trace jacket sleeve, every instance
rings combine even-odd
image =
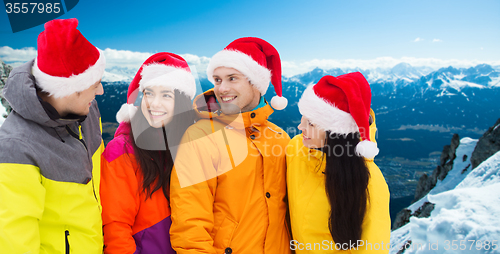
[[[368,187],[370,200],[369,201],[363,224],[362,238],[363,242],[355,253],[389,253],[390,235],[391,222],[390,218],[389,205],[390,196],[388,187],[384,178],[380,170],[372,160],[368,160],[366,163],[370,172],[370,179]]]
[[[216,254],[213,244],[214,243],[211,233],[214,227],[214,217],[213,210],[214,198],[217,185],[216,170],[214,165],[217,165],[216,156],[213,156],[217,148],[213,144],[210,139],[202,134],[190,133],[188,129],[181,142],[171,177],[170,200],[171,201],[172,223],[170,233],[171,244],[177,254],[206,253]]]
[[[106,148],[102,156],[101,163],[101,190],[100,194],[101,196],[104,242],[104,253],[120,253],[118,254],[133,253],[137,250],[132,230],[139,207],[139,197],[138,184],[134,168],[133,155],[128,154],[124,151],[124,144],[113,139]]]
[[[23,146],[21,141],[17,140],[13,142],[9,142],[2,140],[0,159],[0,250],[4,253],[39,253],[40,249],[40,245],[39,220],[41,220],[44,209],[45,195],[45,189],[42,184],[42,178],[39,169],[28,154],[29,148]]]

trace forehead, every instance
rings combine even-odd
[[[156,93],[174,93],[174,90],[171,88],[166,87],[162,86],[149,86],[151,87],[147,87],[143,90],[148,91],[152,91]]]
[[[237,70],[233,68],[225,67],[219,67],[215,69],[213,73],[214,76],[218,76],[220,77],[232,75],[244,76],[242,73]]]

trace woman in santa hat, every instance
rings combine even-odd
[[[335,77],[331,76],[324,76],[317,84],[306,89],[298,104],[302,119],[298,128],[303,132],[291,140],[287,148],[287,183],[291,226],[293,239],[289,246],[298,253],[329,253],[349,250],[353,253],[373,252],[388,253],[390,237],[389,192],[385,179],[372,159],[379,153],[375,140],[375,124],[370,125],[370,120],[374,120],[374,116],[370,118],[371,91],[368,83],[360,72]]]
[[[185,60],[180,56],[170,53],[157,53],[145,61],[129,86],[127,103],[123,105],[117,114],[117,120],[120,124],[113,139],[107,146],[103,154],[102,165],[101,193],[104,240],[104,253],[175,253],[170,244],[169,232],[171,223],[169,199],[169,190],[170,178],[177,147],[184,132],[195,120],[191,102],[196,92],[195,81]]]

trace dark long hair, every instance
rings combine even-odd
[[[326,158],[325,179],[325,188],[331,209],[329,220],[329,229],[332,237],[335,243],[344,244],[357,243],[361,238],[363,220],[365,215],[367,202],[369,195],[367,187],[370,176],[368,168],[363,158],[355,154],[355,148],[359,141],[359,133],[349,134],[345,135],[327,132],[326,133],[326,144],[323,150]]]
[[[196,119],[196,115],[192,108],[192,104],[190,98],[175,89],[174,110],[174,115],[170,123],[160,128],[155,128],[151,127],[142,113],[141,106],[131,121],[132,129],[130,136],[131,143],[135,153],[135,157],[143,176],[142,183],[142,191],[146,193],[146,199],[151,197],[153,193],[161,188],[165,197],[170,201],[169,196],[169,187],[171,174],[177,152],[177,148],[183,135],[186,130]]]

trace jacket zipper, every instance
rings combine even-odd
[[[83,138],[83,134],[81,140],[80,137],[78,134],[74,133],[68,125],[66,125],[66,129],[69,134],[73,137],[81,142],[85,148],[88,153],[88,149],[84,139]]]
[[[69,134],[76,139],[81,142],[81,143],[84,147],[87,152],[88,155],[88,149],[84,139],[83,134],[82,134],[79,135],[74,132],[71,129],[68,125],[66,125],[66,129]],[[93,193],[95,200],[98,201],[97,194],[96,196],[94,183],[92,180],[92,185]],[[79,124],[79,132],[81,133],[81,124]],[[92,161],[89,162],[92,164]]]
[[[65,252],[66,254],[70,254],[70,247],[68,237],[70,235],[68,230],[66,230],[65,233]]]

